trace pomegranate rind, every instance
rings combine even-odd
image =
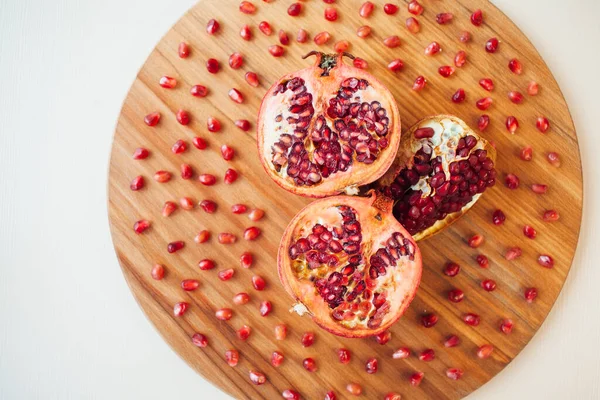
[[[305,197],[320,198],[342,193],[351,194],[358,194],[358,187],[372,183],[384,175],[393,163],[397,153],[401,134],[401,119],[396,102],[391,92],[374,76],[363,70],[344,63],[342,54],[338,55],[336,66],[330,70],[328,76],[321,76],[322,70],[319,65],[322,55],[318,53],[315,65],[283,76],[276,81],[267,92],[263,98],[258,116],[257,129],[257,144],[259,157],[265,171],[279,186],[288,191]],[[371,86],[375,87],[381,98],[376,99],[386,109],[390,122],[387,137],[389,143],[387,147],[380,152],[376,160],[371,164],[365,164],[354,161],[347,171],[339,171],[322,180],[318,184],[310,186],[297,186],[290,177],[282,177],[275,169],[273,164],[267,155],[270,151],[271,144],[265,144],[265,118],[274,118],[275,114],[272,110],[279,104],[274,94],[279,84],[297,77],[302,78],[307,82],[311,82],[311,93],[327,93],[322,97],[314,96],[312,102],[315,112],[308,131],[310,133],[318,114],[326,116],[327,102],[332,98],[342,82],[347,78],[353,77],[367,80]]]
[[[414,153],[412,149],[412,144],[419,141],[414,136],[414,132],[418,129],[432,123],[440,123],[444,120],[450,120],[454,123],[460,125],[464,131],[464,135],[472,135],[483,145],[483,149],[487,151],[489,158],[496,164],[496,149],[484,138],[478,134],[461,119],[452,115],[440,114],[433,116],[425,117],[412,126],[402,137],[397,155],[393,164],[383,177],[376,182],[375,187],[383,187],[391,184],[402,169],[412,166]],[[439,220],[430,227],[415,234],[413,234],[413,238],[417,241],[426,239],[442,231],[459,219],[472,208],[479,199],[483,193],[474,195],[472,200],[459,211],[447,215],[443,220]]]
[[[355,338],[374,336],[390,328],[404,313],[414,298],[420,283],[422,272],[422,260],[420,251],[413,238],[395,219],[390,212],[386,213],[376,207],[382,199],[375,196],[365,197],[340,195],[314,201],[301,209],[290,222],[284,233],[280,243],[278,254],[278,275],[284,288],[294,301],[291,311],[295,311],[301,315],[306,314],[310,315],[317,325],[331,333],[342,337]],[[376,238],[376,242],[363,240],[361,247],[362,253],[383,244],[393,232],[399,232],[413,243],[415,249],[414,254],[414,261],[404,260],[395,267],[394,279],[389,283],[396,289],[388,291],[388,299],[392,299],[390,310],[379,327],[373,330],[367,327],[351,328],[344,326],[332,318],[329,306],[317,292],[313,282],[307,279],[299,280],[292,270],[292,261],[288,252],[291,243],[299,236],[302,229],[315,224],[316,219],[327,210],[339,206],[349,206],[359,211],[359,221],[363,230],[363,237],[370,235]]]

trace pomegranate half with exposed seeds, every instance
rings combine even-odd
[[[313,51],[304,57],[315,55],[317,60],[314,66],[286,75],[280,79],[272,86],[263,99],[257,123],[259,157],[268,175],[279,185],[290,192],[309,197],[324,197],[344,192],[356,194],[358,186],[370,183],[381,177],[391,165],[395,157],[400,139],[400,118],[396,103],[391,93],[374,77],[366,71],[343,64],[343,56],[354,57],[346,53],[331,55]]]
[[[413,238],[391,214],[392,201],[371,191],[371,197],[345,196],[335,196],[315,201],[300,211],[289,224],[281,240],[278,257],[278,272],[285,289],[297,302],[292,309],[301,315],[309,313],[319,326],[339,336],[352,337],[362,337],[376,335],[386,330],[403,314],[415,295],[419,285],[422,271],[421,254]]]
[[[496,171],[494,167],[496,152],[494,147],[457,117],[448,115],[439,115],[423,119],[415,125],[403,136],[396,160],[391,168],[375,185],[395,201],[393,215],[417,241],[432,236],[456,220],[470,209],[488,187],[494,186],[496,178]]]

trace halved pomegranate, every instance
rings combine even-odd
[[[263,98],[257,125],[259,155],[265,171],[279,185],[290,192],[309,197],[323,197],[344,192],[356,194],[358,186],[370,183],[382,176],[392,163],[396,154],[400,137],[400,117],[394,97],[374,76],[363,70],[343,64],[343,56],[355,58],[348,53],[328,54],[312,51],[303,58],[315,55],[317,60],[314,66],[288,74],[276,81]]]
[[[397,157],[392,167],[374,186],[395,201],[393,215],[417,241],[430,237],[452,223],[469,210],[488,187],[494,186],[496,178],[494,166],[496,155],[495,148],[457,117],[448,115],[437,115],[421,120],[403,135]]]
[[[315,201],[304,208],[293,218],[283,235],[278,254],[278,273],[285,289],[298,302],[291,308],[301,315],[309,313],[319,326],[336,335],[347,337],[365,337],[379,334],[389,328],[403,314],[415,295],[419,285],[422,271],[421,254],[412,237],[392,215],[392,201],[370,191],[370,197],[347,196],[336,196]]]

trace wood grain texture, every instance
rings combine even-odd
[[[283,389],[294,387],[306,398],[321,398],[332,388],[344,399],[346,385],[351,379],[364,385],[364,398],[382,398],[388,391],[397,391],[407,398],[459,399],[488,381],[517,355],[539,328],[559,293],[571,265],[580,226],[582,198],[581,166],[575,131],[566,104],[550,72],[529,41],[501,12],[486,1],[424,2],[427,11],[419,19],[423,30],[412,36],[403,26],[408,14],[404,5],[395,17],[382,13],[383,1],[375,1],[377,9],[367,21],[358,17],[359,0],[336,5],[341,16],[336,23],[328,23],[322,17],[325,4],[319,1],[308,1],[300,18],[290,18],[285,11],[291,2],[279,0],[269,4],[255,1],[259,12],[249,16],[238,12],[238,0],[214,1],[204,0],[188,12],[159,43],[143,67],[126,98],[114,137],[109,180],[109,214],[114,243],[126,278],[138,302],[168,343],[198,372],[236,398],[278,398]],[[291,301],[278,283],[275,261],[279,239],[289,220],[308,200],[284,192],[266,177],[256,155],[254,134],[243,133],[232,124],[238,118],[254,119],[264,92],[277,77],[308,65],[299,57],[316,47],[312,42],[287,46],[285,58],[273,59],[265,49],[277,41],[276,35],[267,38],[255,28],[260,20],[270,20],[275,32],[284,27],[292,36],[302,26],[313,35],[326,28],[334,38],[323,50],[330,51],[334,42],[343,38],[352,41],[351,53],[369,61],[370,71],[391,89],[397,101],[404,125],[403,132],[423,116],[440,113],[455,114],[473,126],[481,112],[475,108],[474,101],[488,94],[476,82],[487,75],[495,80],[494,104],[487,112],[493,121],[484,136],[497,144],[499,181],[467,215],[444,232],[420,243],[425,263],[421,288],[405,316],[392,328],[392,340],[382,347],[373,340],[340,339],[321,330],[309,320],[287,313]],[[167,219],[161,216],[162,203],[184,196],[213,199],[220,205],[216,214],[179,210]],[[267,210],[267,216],[257,224],[264,232],[258,241],[250,243],[240,239],[244,229],[253,224],[244,216],[233,216],[228,208],[238,202]],[[221,178],[216,186],[204,187],[198,182],[179,179],[180,163],[189,162],[198,173],[214,173]],[[391,353],[400,346],[407,346],[417,353],[426,348],[436,349],[436,360],[426,364],[413,355],[407,360],[392,360]],[[438,66],[451,64],[457,50],[464,49],[470,55],[467,65],[447,80],[437,73]],[[180,156],[169,151],[176,139],[191,140],[195,135],[208,139],[210,148],[201,152],[192,147]],[[517,106],[505,96],[510,89],[524,92],[530,79],[540,83],[540,94]],[[257,263],[251,270],[239,269],[239,255],[248,249],[256,255]],[[521,188],[511,192],[500,183],[509,171],[521,177]],[[249,383],[248,370],[257,369],[266,373],[270,382],[258,387]],[[347,366],[338,365],[335,349],[343,346],[352,350],[354,360]],[[221,184],[224,171],[231,165],[241,173],[241,179],[232,186]],[[231,70],[227,65],[228,56],[238,50],[246,56],[242,70]],[[218,245],[217,232],[234,231],[240,240],[233,246]],[[224,361],[224,351],[236,347],[242,355],[238,366],[232,369]],[[465,300],[457,305],[446,301],[446,293],[455,286],[466,291]],[[480,361],[475,354],[478,345],[491,342],[496,348],[490,359]],[[557,264],[551,271],[542,268],[535,262],[539,253],[551,253]],[[225,123],[221,133],[209,134],[204,124],[210,114]],[[472,27],[468,19],[470,12],[481,7],[487,19],[481,28]],[[177,123],[173,114],[180,108],[190,110],[194,119],[186,128]],[[194,348],[189,338],[195,331],[207,335],[211,344],[205,349]],[[522,124],[516,135],[509,135],[503,125],[507,115],[515,115]],[[441,319],[435,327],[427,330],[420,323],[421,314],[434,311]],[[141,217],[152,221],[152,228],[142,236],[134,234],[132,224]],[[263,275],[269,283],[265,292],[255,292],[249,282],[253,274]],[[151,180],[155,170],[171,170],[176,178],[164,185]],[[535,129],[535,117],[545,114],[553,125],[545,136]],[[457,278],[447,278],[441,271],[450,259],[463,267]],[[236,148],[236,158],[228,164],[220,156],[219,147],[225,142]],[[149,274],[154,262],[167,266],[166,279],[157,283]],[[185,278],[197,278],[202,284],[196,292],[183,292],[178,284]],[[261,88],[253,89],[244,82],[244,72],[255,70],[261,77]],[[559,209],[562,219],[551,225],[540,220],[544,209]],[[475,232],[485,235],[485,244],[475,251],[466,245],[466,239]],[[233,307],[235,316],[228,322],[219,322],[213,312],[220,307]],[[507,70],[508,59],[517,57],[524,63],[524,73],[518,77]],[[215,38],[207,35],[204,28],[210,17],[221,21],[221,31]],[[486,54],[482,45],[493,35],[502,40],[497,54]],[[281,322],[288,324],[288,338],[280,343],[274,340],[273,327]],[[404,41],[398,49],[388,49],[381,44],[383,38],[397,33]],[[192,305],[184,317],[174,318],[171,310],[177,301],[187,301]],[[460,320],[465,312],[481,314],[481,325],[473,329]],[[203,100],[190,96],[189,87],[204,83],[211,91]],[[218,75],[210,75],[203,66],[209,57],[217,58],[223,67]],[[147,187],[135,193],[129,190],[130,179],[140,174],[146,177]],[[143,116],[155,110],[164,115],[158,127],[145,126]],[[440,43],[444,51],[434,57],[423,56],[423,50],[433,39]],[[241,90],[247,99],[243,105],[234,104],[226,94],[232,86]],[[364,362],[373,355],[379,359],[379,373],[369,376],[364,370]],[[428,80],[428,87],[418,94],[409,89],[416,76],[423,74]],[[299,338],[307,329],[317,333],[314,346],[302,349]],[[451,332],[461,337],[462,343],[458,348],[444,349],[442,340]],[[511,263],[503,259],[506,248],[519,245],[524,255]],[[233,306],[232,296],[241,291],[249,292],[253,300],[245,306]],[[512,318],[516,328],[509,337],[498,330],[499,319]],[[162,74],[178,78],[178,86],[171,91],[157,85]],[[135,147],[148,147],[152,154],[146,161],[135,161],[130,157]],[[559,151],[563,163],[560,168],[551,167],[544,158],[547,151]],[[272,300],[275,312],[263,319],[257,311],[262,299]],[[402,58],[406,65],[401,73],[393,74],[384,68],[393,58]],[[502,227],[491,224],[491,213],[500,207],[509,217]],[[523,300],[524,287],[536,286],[541,294],[532,305]],[[443,27],[433,21],[437,12],[454,12],[455,20]],[[461,367],[466,373],[461,381],[451,381],[444,375],[448,367]],[[214,233],[210,242],[198,246],[192,238],[202,228]],[[312,375],[300,366],[304,357],[315,357],[320,369]],[[245,43],[237,33],[244,22],[253,26],[254,39]],[[518,159],[519,151],[525,144],[534,147],[534,158],[529,164]],[[254,330],[248,342],[238,340],[234,331],[246,323]],[[216,270],[200,272],[195,264],[204,257],[216,260]],[[269,362],[273,350],[280,350],[287,356],[282,366],[274,369]],[[416,370],[426,373],[420,388],[410,387],[407,377]],[[467,91],[467,101],[457,106],[449,98],[459,86]],[[192,56],[180,60],[176,50],[180,41],[191,43]],[[166,245],[173,240],[184,240],[187,246],[179,253],[167,254]],[[231,281],[221,282],[216,275],[218,270],[234,267],[237,273]],[[373,27],[373,34],[367,39],[356,38],[355,29],[365,23]],[[478,286],[484,277],[498,281],[498,288],[490,294]],[[521,230],[526,222],[538,230],[538,237],[532,241],[524,237]],[[490,269],[480,269],[473,258],[482,252],[490,258]],[[539,196],[528,188],[533,183],[549,184],[549,193]],[[456,39],[462,29],[472,31],[473,41],[465,46]]]

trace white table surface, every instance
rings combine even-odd
[[[195,0],[0,0],[0,399],[171,399],[178,398],[225,399],[229,398],[195,373],[165,344],[137,306],[123,278],[110,240],[106,206],[106,179],[111,140],[120,106],[140,66],[165,32],[193,4]],[[468,399],[600,399],[600,276],[599,213],[593,205],[600,204],[599,160],[594,147],[600,147],[600,71],[600,2],[596,0],[497,0],[493,1],[528,35],[546,60],[564,92],[578,130],[585,176],[585,207],[579,247],[567,283],[548,319],[524,351],[501,373]]]

